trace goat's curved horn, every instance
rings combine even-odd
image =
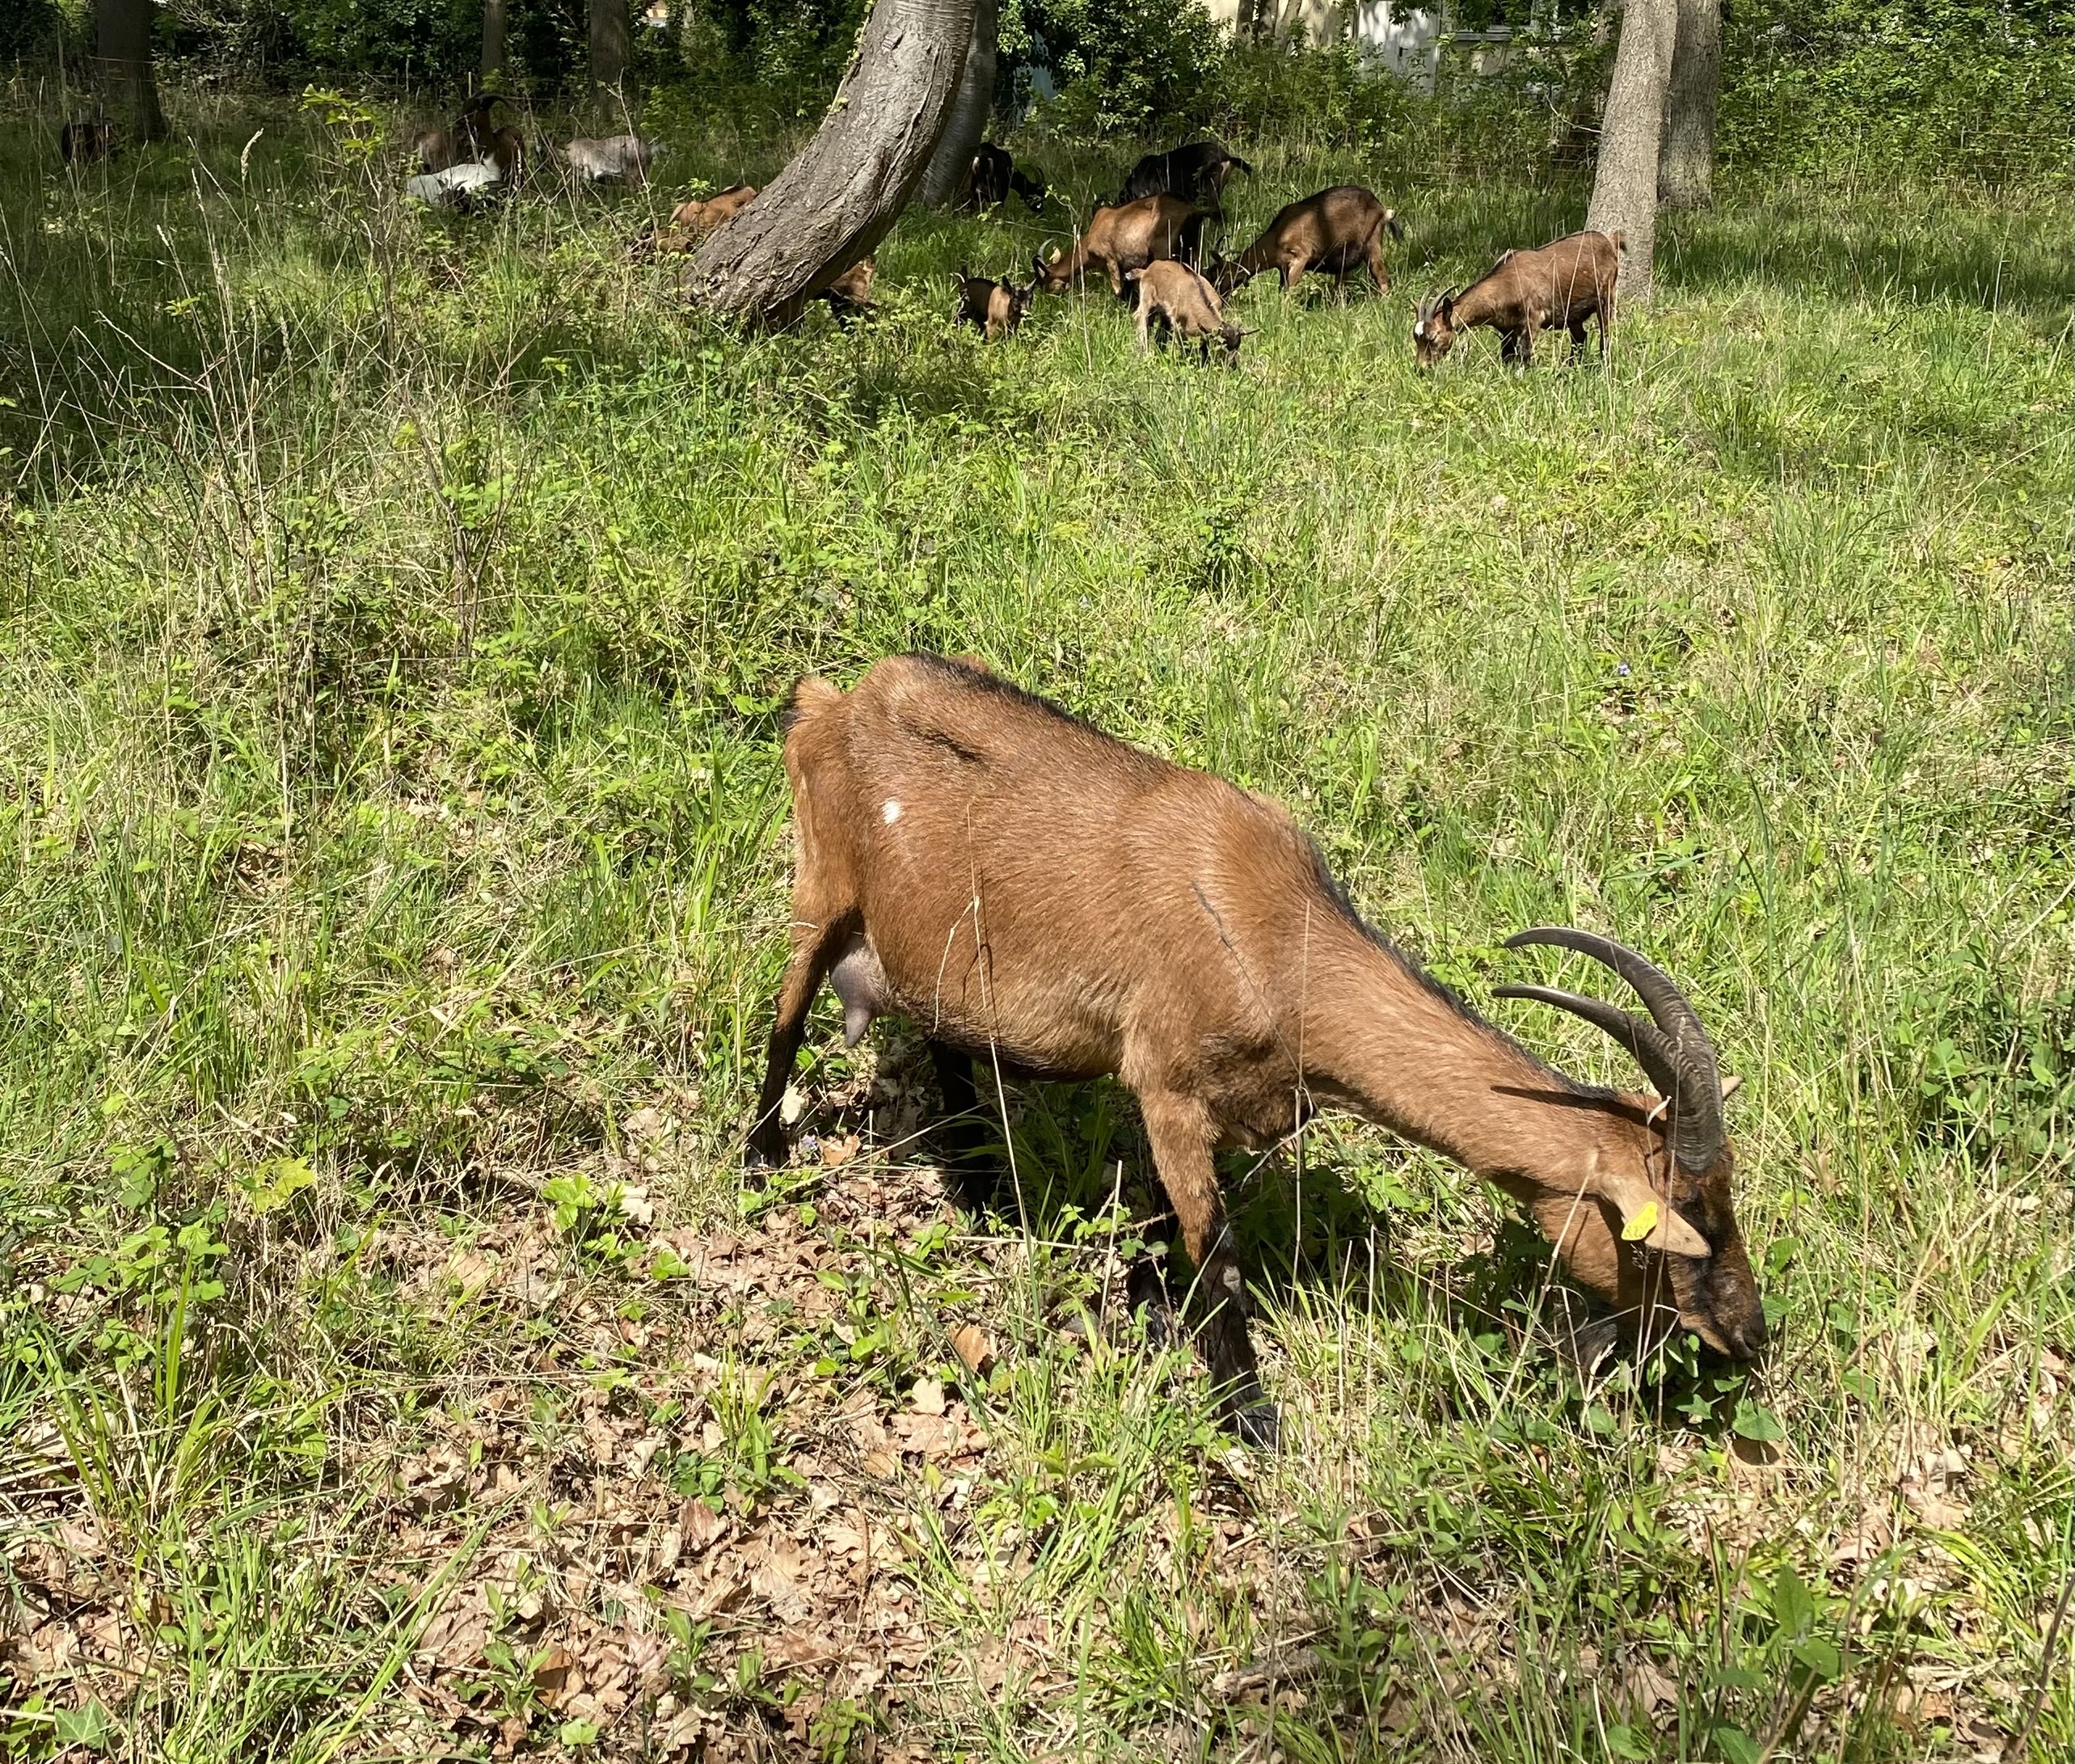
[[[1598,1028],[1628,1049],[1662,1095],[1675,1095],[1679,1079],[1675,1053],[1670,1044],[1651,1024],[1605,1001],[1537,985],[1508,985],[1492,988],[1492,997],[1527,999],[1542,1002],[1576,1015]]]
[[[1523,931],[1506,941],[1508,949],[1540,944],[1570,949],[1597,960],[1616,973],[1634,990],[1647,1007],[1669,1059],[1669,1087],[1647,1061],[1644,1067],[1672,1105],[1672,1146],[1679,1163],[1690,1172],[1703,1171],[1714,1163],[1723,1145],[1722,1087],[1712,1044],[1690,1003],[1668,976],[1642,956],[1610,939],[1575,928],[1542,926]],[[1592,1019],[1643,1057],[1634,1040],[1593,1016]]]

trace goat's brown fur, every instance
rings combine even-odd
[[[1671,1158],[1658,1099],[1575,1085],[1475,1016],[1361,924],[1305,833],[1272,800],[1127,746],[1004,682],[976,662],[906,655],[876,663],[848,693],[814,677],[795,688],[784,747],[797,838],[791,956],[782,989],[750,1151],[774,1164],[787,1156],[779,1111],[816,991],[832,978],[853,1044],[879,1012],[905,1012],[955,1071],[955,1049],[1026,1075],[1072,1079],[1115,1073],[1137,1095],[1158,1170],[1198,1273],[1196,1316],[1211,1370],[1246,1433],[1272,1436],[1246,1323],[1244,1284],[1213,1161],[1220,1144],[1270,1145],[1290,1132],[1314,1099],[1340,1104],[1448,1154],[1516,1195],[1580,1280],[1636,1319],[1664,1307],[1723,1352],[1748,1353],[1765,1339],[1764,1316],[1730,1204],[1730,1153],[1692,1175]],[[1689,1254],[1666,1255],[1621,1236],[1647,1196],[1661,1204]],[[970,1070],[947,1095],[970,1101]]]
[[[702,200],[687,200],[677,205],[669,217],[673,227],[683,229],[693,240],[702,239],[740,213],[759,194],[757,187],[742,182]]]
[[[1500,332],[1502,359],[1530,366],[1537,336],[1541,330],[1559,327],[1570,331],[1574,361],[1584,348],[1586,321],[1596,319],[1599,357],[1604,361],[1614,315],[1616,283],[1624,245],[1622,234],[1589,231],[1575,234],[1536,249],[1511,251],[1503,254],[1485,276],[1459,293],[1421,302],[1413,332],[1419,366],[1431,367],[1446,355],[1460,331],[1475,326],[1487,326]]]
[[[1035,282],[1019,286],[1008,281],[972,276],[962,269],[958,273],[959,287],[954,313],[954,323],[968,323],[981,331],[986,341],[995,341],[1012,334],[1019,327],[1034,294]]]
[[[1051,293],[1067,291],[1087,274],[1091,266],[1106,273],[1115,293],[1122,299],[1125,295],[1124,273],[1158,260],[1175,260],[1193,264],[1200,261],[1204,217],[1191,203],[1171,196],[1158,195],[1116,207],[1099,208],[1069,253],[1034,258],[1035,285]]]
[[[1138,346],[1142,352],[1149,348],[1152,331],[1157,325],[1163,334],[1198,343],[1202,359],[1208,363],[1213,343],[1222,343],[1228,361],[1235,361],[1244,331],[1225,317],[1219,291],[1198,272],[1184,264],[1163,260],[1126,272],[1125,280],[1137,287]]]
[[[1380,242],[1384,231],[1400,238],[1403,234],[1394,213],[1369,190],[1356,185],[1327,188],[1280,209],[1259,237],[1235,259],[1217,259],[1210,277],[1221,294],[1229,295],[1259,273],[1276,270],[1285,291],[1294,289],[1305,274],[1314,270],[1335,276],[1336,292],[1343,293],[1346,276],[1366,265],[1379,292],[1388,292],[1391,284]]]

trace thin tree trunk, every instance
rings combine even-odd
[[[1676,39],[1665,103],[1658,178],[1659,201],[1674,209],[1700,209],[1711,204],[1714,140],[1722,56],[1721,0],[1677,0]]]
[[[112,120],[118,121],[133,140],[157,141],[168,133],[156,86],[152,59],[154,8],[150,0],[95,0],[99,74]]]
[[[591,77],[596,87],[618,87],[626,71],[631,54],[628,0],[588,0],[588,42]]]
[[[1618,44],[1604,115],[1596,176],[1586,222],[1588,229],[1622,234],[1624,247],[1617,289],[1622,304],[1647,304],[1652,293],[1659,151],[1664,103],[1676,28],[1678,0],[1625,0]]]
[[[685,291],[716,312],[774,327],[790,323],[818,293],[874,250],[917,188],[945,129],[971,43],[976,0],[876,0],[852,64],[817,134],[750,206],[710,238],[685,270]]]
[[[972,36],[968,49],[960,82],[938,146],[922,180],[919,200],[931,206],[943,206],[958,201],[964,194],[974,155],[985,135],[992,107],[996,76],[998,0],[974,0]]]
[[[480,73],[485,84],[500,79],[506,71],[508,12],[508,0],[483,0]]]

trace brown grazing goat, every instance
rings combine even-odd
[[[1138,347],[1142,352],[1149,348],[1151,329],[1158,325],[1164,340],[1172,335],[1200,343],[1201,359],[1208,364],[1213,342],[1222,342],[1228,362],[1235,361],[1241,340],[1246,333],[1224,316],[1221,299],[1217,289],[1197,272],[1184,264],[1162,260],[1125,273],[1125,281],[1136,285],[1137,293]]]
[[[975,276],[962,269],[957,272],[959,285],[953,319],[954,324],[969,323],[981,331],[985,340],[994,341],[1015,332],[1031,302],[1036,285],[1035,281],[1019,287],[1006,281]]]
[[[1542,329],[1559,327],[1569,329],[1574,361],[1584,352],[1587,319],[1596,319],[1600,358],[1604,361],[1614,315],[1616,282],[1624,244],[1622,233],[1588,231],[1575,234],[1537,249],[1506,252],[1482,279],[1455,293],[1421,300],[1413,332],[1418,365],[1430,368],[1447,354],[1458,333],[1474,326],[1487,326],[1500,332],[1502,360],[1531,366],[1536,336]]]
[[[1293,289],[1307,272],[1317,271],[1334,276],[1336,292],[1344,297],[1345,278],[1365,264],[1379,292],[1388,292],[1392,282],[1383,259],[1380,235],[1386,230],[1402,241],[1403,231],[1394,213],[1369,190],[1356,185],[1330,188],[1280,209],[1258,238],[1235,259],[1216,258],[1210,277],[1221,295],[1229,295],[1256,275],[1272,269],[1279,272],[1284,291]]]
[[[1537,987],[1504,990],[1573,1011],[1608,1032],[1639,1061],[1658,1094],[1609,1091],[1572,1081],[1482,1020],[1361,922],[1309,839],[1272,800],[1125,745],[968,660],[909,655],[879,661],[849,691],[809,677],[793,693],[783,749],[797,835],[791,945],[749,1150],[752,1163],[782,1165],[788,1155],[780,1112],[814,995],[827,977],[843,1003],[846,1039],[854,1044],[879,1013],[905,1013],[930,1040],[952,1113],[973,1108],[973,1059],[990,1072],[1068,1080],[1115,1074],[1137,1094],[1156,1167],[1196,1272],[1192,1317],[1225,1410],[1247,1440],[1272,1442],[1277,1421],[1259,1387],[1242,1277],[1213,1161],[1220,1145],[1272,1146],[1319,1103],[1343,1107],[1453,1158],[1516,1196],[1577,1277],[1638,1326],[1674,1318],[1719,1353],[1749,1357],[1766,1340],[1766,1320],[1731,1205],[1732,1165],[1713,1048],[1687,1000],[1659,969],[1612,940],[1575,930],[1530,930],[1511,941],[1574,948],[1613,968],[1647,1004],[1647,1022],[1601,1001]]]
[[[675,205],[669,219],[673,227],[681,229],[693,240],[702,239],[746,208],[759,193],[757,187],[741,182],[703,200],[687,200]]]
[[[522,166],[525,155],[523,140],[517,127],[495,125],[495,111],[500,103],[517,113],[509,100],[500,94],[477,93],[466,102],[451,124],[426,130],[417,136],[415,146],[425,172],[437,174],[460,163],[494,162],[505,179],[512,179]]]
[[[1034,257],[1035,285],[1049,293],[1064,293],[1080,281],[1092,266],[1105,272],[1119,298],[1126,298],[1124,273],[1157,260],[1177,260],[1192,264],[1200,262],[1205,216],[1177,196],[1153,196],[1120,206],[1099,207],[1069,254],[1062,255],[1056,247],[1049,257]]]

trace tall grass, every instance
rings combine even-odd
[[[2075,1730],[2043,1635],[2069,1564],[2068,293],[2060,194],[1749,183],[1666,228],[1658,309],[1623,319],[1611,369],[1504,373],[1481,338],[1427,380],[1411,364],[1409,296],[1577,223],[1575,183],[1447,183],[1300,138],[1250,142],[1239,229],[1331,179],[1372,182],[1410,222],[1392,295],[1247,293],[1238,372],[1140,357],[1107,297],[1044,302],[1012,344],[989,348],[947,326],[951,268],[1014,269],[1062,223],[909,216],[882,250],[875,322],[744,341],[710,327],[622,249],[664,193],[599,201],[542,189],[473,222],[408,209],[394,160],[296,112],[193,99],[175,146],[72,175],[23,123],[0,132],[0,1521],[19,1588],[32,1546],[86,1523],[147,1660],[131,1699],[96,1716],[16,1661],[0,1745],[36,1758],[77,1737],[134,1756],[325,1758],[383,1745],[408,1647],[493,1511],[403,1585],[386,1463],[438,1437],[489,1378],[593,1351],[576,1315],[502,1320],[438,1298],[450,1251],[584,1213],[567,1183],[625,1168],[638,1111],[668,1112],[679,1149],[649,1179],[673,1217],[742,1222],[735,1151],[783,946],[780,695],[804,669],[846,676],[892,648],[968,649],[1126,737],[1288,800],[1370,914],[1474,1001],[1518,969],[1500,939],[1538,920],[1612,928],[1685,981],[1746,1088],[1734,1109],[1742,1200],[1782,1345],[1749,1381],[1671,1357],[1586,1377],[1547,1349],[1542,1261],[1490,1192],[1380,1133],[1327,1122],[1292,1167],[1234,1172],[1291,1452],[1229,1460],[1180,1363],[1061,1336],[1150,1176],[1127,1104],[1107,1087],[1017,1096],[1013,1116],[1037,1213],[903,1263],[858,1251],[847,1302],[881,1343],[836,1374],[769,1337],[726,1340],[792,1390],[902,1390],[943,1359],[937,1308],[976,1308],[1003,1344],[969,1516],[1015,1572],[981,1581],[925,1492],[905,1509],[934,1658],[931,1694],[870,1711],[884,1737],[964,1755],[1879,1758],[2062,1750]],[[705,1316],[631,1254],[571,1248],[571,1290],[605,1317]],[[686,128],[673,177],[763,180],[783,146]],[[1625,1075],[1583,1027],[1533,1018],[1520,1031],[1583,1075]],[[1021,1687],[971,1663],[1043,1630],[1061,1673]],[[1117,165],[1051,144],[1046,168],[1081,213]],[[829,1038],[801,1083],[816,1096],[869,1079]],[[726,1412],[736,1488],[757,1455],[740,1407]],[[875,1167],[915,1184],[919,1150],[892,1134]],[[1297,1685],[1220,1676],[1301,1652]]]

